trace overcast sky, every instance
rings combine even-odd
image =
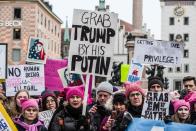
[[[59,18],[61,18],[65,24],[66,16],[68,16],[69,22],[69,27],[71,27],[72,21],[73,9],[79,9],[94,10],[96,5],[98,5],[99,1],[100,0],[48,0],[52,5],[53,6],[53,10]],[[143,23],[147,23],[147,28],[150,29],[151,29],[152,34],[156,35],[155,36],[155,39],[160,39],[161,23],[161,11],[160,4],[159,0],[143,0]],[[118,13],[120,19],[124,20],[130,23],[132,23],[132,0],[106,0],[106,5],[110,5],[110,11],[113,12]]]

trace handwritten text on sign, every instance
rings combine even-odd
[[[47,110],[45,111],[39,112],[39,119],[43,121],[44,121],[45,128],[46,126],[48,128],[49,125],[52,117],[53,115],[53,111],[51,110]]]
[[[74,10],[74,11],[71,40],[69,56],[69,61],[70,69],[71,73],[96,74],[94,75],[105,76],[106,76],[110,74],[109,72],[111,71],[112,63],[111,57],[113,56],[113,47],[117,34],[117,15],[113,13],[103,12],[90,11],[82,10]]]
[[[168,115],[169,111],[169,108],[170,98],[168,93],[160,92],[149,92],[148,91],[147,96],[145,99],[142,112],[142,116],[143,116],[147,119],[161,120],[165,117],[164,116]]]
[[[45,88],[44,71],[44,66],[42,65],[17,65],[13,66],[8,66],[8,78],[6,81],[6,96],[14,96],[16,92],[22,89],[25,89],[29,91],[30,95],[40,95],[43,90],[44,92]]]
[[[134,60],[135,60],[140,63],[149,64],[157,64],[161,65],[170,66],[179,65],[181,61],[183,54],[184,45],[181,43],[165,41],[161,41],[142,39],[136,39],[135,41],[134,56]]]

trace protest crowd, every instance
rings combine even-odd
[[[141,82],[137,82],[133,83],[129,82],[125,82],[120,89],[117,88],[108,82],[104,81],[99,84],[94,90],[96,90],[96,96],[92,96],[95,98],[88,97],[88,102],[86,114],[82,116],[82,108],[84,96],[84,85],[69,87],[65,88],[65,90],[61,92],[54,92],[47,90],[43,91],[40,97],[30,96],[28,90],[20,90],[16,93],[14,97],[6,97],[4,94],[3,88],[1,88],[0,97],[1,102],[9,115],[12,119],[14,123],[19,131],[65,131],[124,131],[127,127],[129,123],[133,121],[133,117],[146,117],[142,115],[142,110],[145,98],[145,97],[149,97],[151,99],[149,94],[147,94],[141,86]],[[172,97],[170,101],[169,107],[169,115],[163,115],[163,119],[166,123],[171,122],[183,123],[196,125],[196,81],[195,77],[188,76],[183,78],[184,89],[179,92],[173,92]],[[149,79],[148,86],[148,91],[157,95],[157,93],[165,91],[164,84],[159,77],[154,77]],[[45,127],[44,123],[40,120],[38,116],[39,112],[45,111],[48,110],[52,110],[53,114],[50,122],[48,127]],[[162,98],[158,98],[159,100]]]
[[[113,52],[112,53],[117,34],[117,14],[113,13],[95,12],[78,9],[74,11],[72,39],[70,46],[69,59],[53,60],[47,58],[43,48],[45,43],[37,38],[30,38],[29,42],[32,48],[29,47],[29,53],[27,63],[23,65],[10,65],[6,67],[7,71],[7,75],[3,84],[0,88],[0,131],[53,131],[131,131],[130,127],[139,119],[139,121],[148,120],[155,120],[151,123],[159,122],[164,123],[163,126],[172,125],[171,123],[177,123],[185,127],[195,129],[196,123],[196,78],[193,76],[187,76],[183,78],[183,89],[178,91],[172,91],[173,87],[169,87],[163,78],[162,65],[173,66],[175,63],[180,65],[180,56],[182,56],[182,48],[181,44],[173,42],[163,42],[152,40],[142,39],[135,40],[135,50],[134,55],[137,59],[128,66],[128,75],[125,76],[124,71],[120,72],[122,77],[118,78],[118,73],[113,75],[115,82],[118,81],[118,87],[113,81],[109,80],[111,76],[113,60],[112,62]],[[144,88],[142,79],[143,65],[146,61],[150,65],[156,65],[157,70],[147,70],[145,74],[151,73]],[[160,46],[163,51],[157,56],[151,56],[152,51],[156,52]],[[95,76],[99,76],[108,78],[95,84]],[[166,56],[170,56],[171,60],[166,60]],[[141,130],[138,125],[134,130]],[[123,77],[125,77],[124,81],[119,80]],[[82,19],[78,19],[80,15]]]

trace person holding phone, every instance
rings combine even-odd
[[[112,104],[113,102],[113,109],[112,114],[108,117],[104,118],[102,122],[100,127],[100,131],[123,131],[127,128],[126,127],[125,125],[122,125],[123,116],[125,111],[127,110],[126,97],[124,93],[118,92],[114,94]]]
[[[96,104],[92,106],[92,109],[91,107],[89,111],[90,117],[90,121],[91,131],[99,131],[100,125],[102,121],[105,117],[109,116],[111,112],[107,109],[105,107],[106,103],[112,98],[113,91],[113,87],[110,83],[105,81],[106,82],[101,82],[96,89],[96,95],[97,101],[96,99]]]

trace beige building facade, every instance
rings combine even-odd
[[[59,59],[61,58],[60,54],[61,52],[60,47],[61,49],[61,28],[62,20],[57,17],[52,11],[52,9],[48,2],[45,2],[42,0],[0,0],[0,43],[7,43],[8,45],[8,63],[9,65],[18,64],[25,64],[26,56],[27,54],[29,37],[37,37],[45,39],[48,41],[48,58],[52,58]]]

